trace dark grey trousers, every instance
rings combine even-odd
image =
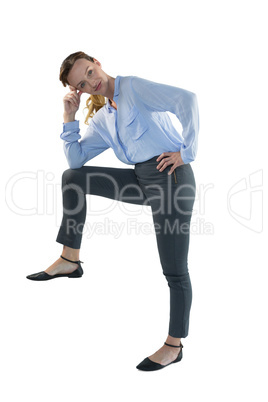
[[[86,215],[86,194],[96,195],[124,202],[142,205],[147,205],[151,207],[159,255],[162,268],[170,289],[170,317],[168,334],[173,337],[184,338],[188,336],[190,313],[192,301],[192,290],[187,261],[190,235],[190,224],[196,192],[196,185],[193,171],[190,163],[178,166],[172,174],[168,175],[171,165],[167,166],[161,173],[156,167],[160,163],[156,161],[158,155],[147,161],[135,164],[134,169],[128,168],[118,168],[91,166],[84,166],[78,169],[69,169],[63,172],[62,179],[63,217],[56,241],[71,248],[80,249]]]

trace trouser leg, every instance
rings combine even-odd
[[[142,205],[146,202],[146,198],[139,185],[133,169],[125,169],[104,167],[92,166],[84,166],[78,169],[68,169],[62,173],[62,188],[63,216],[59,231],[56,240],[58,242],[72,248],[79,249],[81,244],[84,226],[86,218],[87,210],[86,194],[97,195],[124,202]]]
[[[158,163],[153,159],[146,166],[146,162],[137,166],[136,172],[140,180],[141,186],[152,208],[153,218],[156,235],[158,251],[163,271],[170,289],[170,310],[169,335],[178,338],[184,338],[188,336],[190,313],[192,298],[192,290],[187,258],[189,249],[190,229],[190,224],[196,189],[194,175],[190,163],[177,167],[175,171],[176,179],[174,175],[166,175],[171,167],[167,167],[162,173],[156,170]]]
[[[64,172],[62,178],[63,206],[64,211],[62,221],[56,241],[73,248],[80,248],[83,228],[86,216],[86,194],[98,195],[120,201],[143,205],[151,205],[160,260],[170,291],[170,312],[169,335],[175,337],[184,338],[188,335],[190,311],[192,300],[192,291],[187,259],[189,246],[190,230],[190,223],[195,195],[195,181],[193,172],[190,164],[183,165],[176,168],[176,182],[173,175],[167,175],[170,166],[160,173],[156,168],[156,158],[135,165],[135,169],[125,169],[85,166],[79,169],[69,169]]]

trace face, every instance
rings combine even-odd
[[[94,58],[94,62],[84,59],[78,59],[74,64],[67,77],[69,84],[74,87],[79,91],[90,94],[95,95],[101,95],[105,96],[105,91],[107,90],[108,82],[108,77],[104,72],[101,67],[101,63]]]

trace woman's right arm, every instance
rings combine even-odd
[[[64,110],[63,119],[64,117],[63,131],[59,137],[64,140],[63,149],[69,165],[71,169],[76,169],[82,167],[85,163],[110,147],[103,139],[98,132],[96,125],[92,119],[84,136],[80,142],[77,141],[81,138],[79,126],[79,121],[75,120],[75,115],[79,107],[80,103],[81,92],[78,93],[74,88],[70,86],[70,92],[63,98],[64,106]]]

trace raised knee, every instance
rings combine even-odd
[[[77,170],[73,169],[70,168],[66,170],[62,173],[62,183],[63,185],[69,183],[73,183],[75,181],[76,171]]]

